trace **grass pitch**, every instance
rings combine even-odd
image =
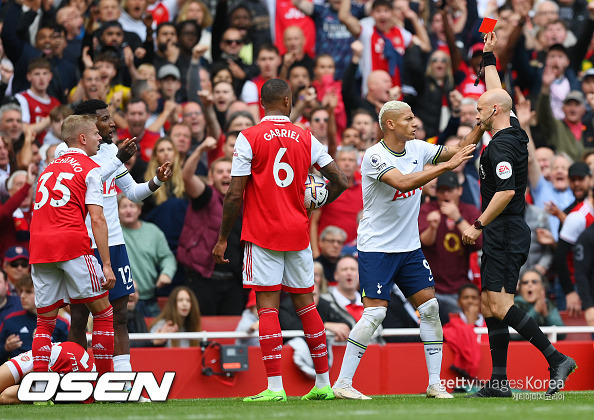
[[[363,418],[376,419],[396,418],[401,419],[464,419],[482,420],[494,418],[521,418],[522,420],[571,418],[578,419],[592,418],[594,411],[594,390],[585,392],[562,392],[562,399],[548,401],[538,400],[493,399],[485,400],[466,399],[458,395],[452,400],[436,400],[417,395],[374,396],[372,401],[337,400],[333,401],[301,401],[296,397],[290,397],[288,402],[262,403],[245,403],[238,399],[173,400],[163,403],[133,404],[93,404],[89,405],[77,404],[46,406],[21,405],[17,406],[0,406],[0,419],[77,419],[132,419],[136,420],[193,419],[297,419],[302,420],[359,419]]]

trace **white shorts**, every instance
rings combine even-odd
[[[263,248],[250,242],[245,242],[243,272],[243,286],[259,291],[274,291],[283,290],[293,293],[309,293],[313,291],[314,282],[313,259],[311,247],[298,251],[276,251]]]
[[[38,313],[45,313],[72,303],[83,303],[93,301],[107,295],[108,291],[102,289],[101,284],[104,278],[102,269],[94,255],[84,255],[71,260],[59,262],[32,264],[32,276],[35,292],[35,302]]]

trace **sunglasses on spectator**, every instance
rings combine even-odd
[[[431,61],[433,63],[437,62],[446,63],[448,62],[448,59],[446,58],[431,58],[430,62]]]
[[[29,265],[28,261],[22,260],[21,261],[17,260],[18,261],[14,261],[10,262],[10,266],[14,268],[18,267],[27,268]]]
[[[317,123],[321,122],[322,120],[327,123],[328,122],[328,118],[323,118],[323,119],[318,117],[316,118],[314,118],[313,121]]]
[[[227,39],[225,40],[222,41],[227,45],[238,44],[243,44],[243,41],[240,39]]]

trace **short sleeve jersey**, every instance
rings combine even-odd
[[[100,167],[80,149],[71,148],[63,155],[55,159],[44,171],[39,178],[35,198],[34,210],[31,224],[30,263],[46,263],[71,260],[80,256],[91,254],[90,239],[86,229],[85,220],[87,213],[87,205],[92,204],[102,206],[103,202]]]
[[[525,208],[525,195],[528,178],[528,138],[525,132],[520,126],[519,121],[512,115],[511,126],[496,132],[490,142],[481,154],[479,172],[481,180],[481,186],[482,211],[486,209],[496,192],[514,190],[515,194],[510,202],[498,217],[505,216],[524,216]]]
[[[357,247],[359,251],[368,252],[381,252],[392,253],[413,251],[421,247],[418,228],[418,219],[421,197],[421,188],[404,193],[383,182],[382,177],[392,169],[396,169],[405,175],[422,171],[425,164],[437,162],[443,148],[420,140],[411,140],[406,142],[405,149],[401,154],[390,149],[383,140],[369,148],[365,153],[361,167],[363,194],[363,214],[358,230]]]
[[[279,251],[297,251],[309,247],[309,221],[304,205],[305,183],[310,166],[317,163],[321,168],[333,161],[320,142],[307,131],[291,123],[288,117],[280,116],[269,116],[264,118],[260,124],[245,130],[239,135],[235,145],[231,176],[250,176],[245,189],[242,235],[241,239],[267,249]]]
[[[89,354],[78,344],[71,342],[65,342],[61,343],[53,343],[50,359],[49,368],[51,372],[65,373],[81,371],[87,372],[95,369],[94,365],[89,359]],[[9,360],[8,366],[15,380],[15,383],[19,383],[25,375],[33,370],[33,360],[32,351],[28,351],[17,356]]]
[[[575,244],[581,233],[594,222],[594,210],[588,200],[584,200],[580,208],[568,214],[560,230],[559,237],[570,244]]]

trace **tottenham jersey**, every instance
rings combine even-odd
[[[404,193],[381,181],[383,176],[390,170],[395,168],[405,175],[422,171],[426,163],[436,163],[443,147],[418,140],[407,141],[403,153],[397,153],[388,148],[383,140],[370,148],[365,153],[361,167],[364,209],[358,230],[357,249],[364,252],[382,252],[391,253],[412,251],[421,247],[418,228],[418,219],[421,197],[421,187]]]
[[[115,144],[102,143],[97,154],[91,157],[101,168],[101,173],[103,185],[103,209],[108,229],[108,242],[109,246],[124,244],[124,239],[119,220],[117,200],[116,179],[129,173],[123,163],[116,157],[118,149]],[[96,248],[91,226],[90,216],[87,216],[86,221],[87,230],[92,242],[92,248]],[[66,150],[65,143],[60,143],[56,149],[55,155],[59,156],[63,150]]]

